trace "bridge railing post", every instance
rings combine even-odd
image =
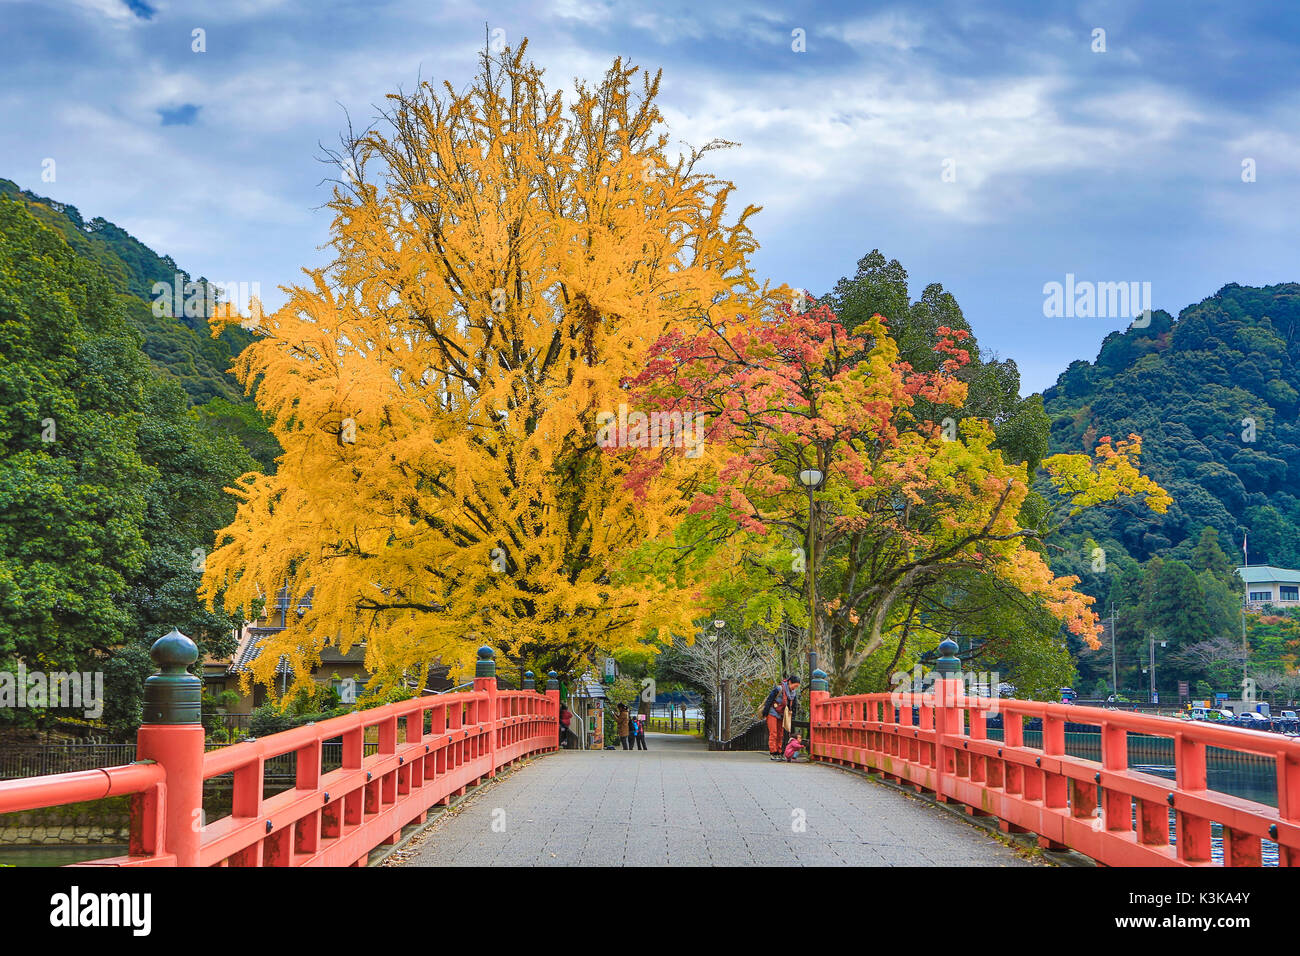
[[[187,637],[175,629],[151,645],[150,656],[161,671],[145,680],[143,722],[137,733],[137,761],[151,760],[163,768],[165,775],[164,849],[175,856],[176,865],[192,867],[200,865],[204,751],[205,732],[201,722],[201,679],[188,673],[186,668],[198,659],[197,646]]]
[[[816,759],[817,755],[814,747],[815,733],[815,726],[817,718],[826,718],[824,702],[830,698],[827,675],[821,668],[812,671],[810,687],[809,725],[807,748],[810,759]]]
[[[960,660],[955,656],[960,646],[952,639],[946,639],[937,647],[941,656],[935,666],[936,673],[934,703],[936,798],[943,803],[948,799],[944,785],[945,780],[953,777],[956,772],[956,738],[965,735],[965,725],[962,705],[963,688]]]
[[[495,650],[489,646],[485,645],[478,649],[474,685],[474,691],[487,693],[486,709],[489,728],[488,741],[488,751],[491,767],[488,777],[496,777],[496,754],[502,721],[498,709],[498,692],[495,671]]]

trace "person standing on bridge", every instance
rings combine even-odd
[[[625,703],[620,703],[617,715],[617,733],[623,750],[629,750],[630,714],[628,707]]]
[[[572,715],[565,704],[561,704],[558,721],[559,727],[559,747],[562,749],[566,746]]]
[[[788,676],[770,692],[763,706],[761,714],[766,720],[769,734],[769,750],[770,760],[784,760],[784,733],[790,726],[797,709],[798,698],[799,678],[793,674]]]
[[[634,737],[636,748],[643,751],[648,749],[646,745],[645,736],[645,716],[638,714],[632,722],[632,732]]]

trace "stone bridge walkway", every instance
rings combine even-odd
[[[404,866],[513,866],[570,865],[687,866],[696,865],[1015,866],[1032,864],[984,831],[956,819],[944,811],[854,775],[822,765],[774,763],[763,753],[711,753],[695,738],[648,733],[646,752],[561,752],[544,757],[475,794],[402,851],[398,858]]]

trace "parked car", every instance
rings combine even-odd
[[[1274,729],[1293,734],[1300,730],[1300,718],[1297,717],[1294,711],[1284,710],[1274,717],[1272,721]]]

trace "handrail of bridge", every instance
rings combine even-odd
[[[198,705],[201,682],[184,670],[198,656],[192,641],[175,631],[157,642],[150,653],[163,671],[146,681],[145,722],[139,730],[137,752],[147,759],[128,766],[0,782],[0,814],[121,795],[132,795],[130,842],[127,856],[90,861],[82,866],[242,866],[363,865],[374,847],[396,844],[405,825],[424,822],[431,807],[450,804],[451,799],[528,755],[558,750],[559,689],[553,673],[544,694],[536,691],[529,671],[523,691],[497,691],[493,649],[481,647],[472,692],[434,697],[420,697],[360,711],[205,753]],[[203,781],[226,774],[233,777],[231,814],[209,824],[203,819]],[[295,755],[295,787],[264,798],[265,761],[288,754]],[[323,744],[341,739],[342,767],[327,771],[322,768]],[[365,737],[372,728],[378,739],[377,753],[366,755]]]
[[[164,823],[166,798],[165,769],[152,761],[141,761],[129,765],[28,778],[0,781],[0,813],[18,812],[120,796],[130,796],[130,841],[128,853],[136,866],[175,865],[175,856],[165,851]]]
[[[1073,849],[1105,865],[1212,865],[1211,825],[1221,824],[1224,866],[1262,866],[1262,839],[1277,842],[1280,866],[1300,864],[1300,740],[1262,732],[1162,717],[1063,704],[965,696],[952,641],[943,642],[934,693],[885,693],[829,697],[824,672],[813,675],[811,759],[875,772],[946,802],[964,805],[971,815],[996,817],[1005,832],[1033,832],[1044,849]],[[1270,757],[1276,760],[1277,808],[1207,788],[1207,747]],[[1127,745],[1130,732],[1173,739],[1175,780],[1129,767]],[[1097,725],[1100,730],[1100,762],[1065,754],[1065,723]],[[1042,720],[1041,748],[1024,745],[1024,720]],[[1003,714],[1004,740],[989,739],[985,722],[991,711]],[[1170,839],[1170,812],[1174,814],[1175,840]]]

